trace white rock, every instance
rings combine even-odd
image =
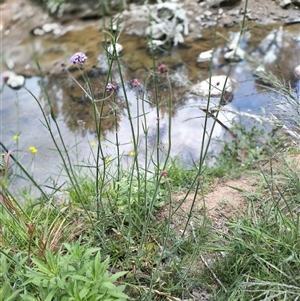
[[[160,40],[152,40],[152,43],[150,40],[148,43],[149,48],[156,49],[156,48],[165,44],[165,42]]]
[[[183,29],[183,25],[181,24],[177,24],[175,28],[174,41],[174,46],[177,46],[179,42],[180,43],[183,43],[184,41],[184,39],[182,33]]]
[[[245,51],[239,47],[238,47],[235,49],[231,50],[228,52],[224,54],[224,58],[227,60],[233,61],[237,61],[236,62],[244,59],[245,57]]]
[[[294,73],[299,80],[300,80],[300,66],[299,64],[296,68],[295,66]]]
[[[45,33],[50,33],[52,31],[59,29],[59,25],[56,23],[47,23],[43,25],[42,28],[43,29]]]
[[[119,56],[123,49],[122,45],[118,43],[114,44],[116,45],[111,44],[107,49],[108,53],[110,53],[112,56],[114,53],[114,48],[118,57]]]
[[[214,49],[213,49],[200,53],[197,59],[197,62],[204,62],[211,61],[213,54]]]
[[[190,90],[190,93],[196,94],[196,95],[204,97],[208,97],[209,95],[212,97],[219,97],[222,95],[223,91],[225,92],[233,93],[234,88],[236,85],[236,81],[224,75],[220,75],[222,76],[213,76],[199,83],[192,86]]]
[[[280,6],[283,8],[285,8],[291,4],[293,2],[290,0],[281,0],[280,2]]]
[[[41,36],[45,34],[44,30],[40,28],[36,28],[32,31],[33,33],[33,34],[37,36]]]
[[[23,87],[25,83],[25,78],[24,76],[15,74],[13,71],[6,71],[2,74],[2,78],[6,85],[13,89],[17,90]]]
[[[228,44],[227,46],[229,50],[233,50],[238,47],[239,47],[240,39],[240,34],[238,33],[234,33],[232,34],[232,38],[231,40]]]
[[[204,12],[204,14],[207,18],[208,17],[212,16],[213,13],[210,11],[208,10]]]
[[[150,36],[154,39],[160,39],[166,32],[166,28],[165,30],[166,24],[164,23],[156,23],[152,22],[152,24],[146,28],[146,34]]]

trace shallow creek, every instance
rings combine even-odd
[[[266,114],[279,110],[272,100],[277,95],[262,88],[253,74],[253,65],[246,59],[231,64],[223,59],[227,43],[240,28],[227,29],[208,29],[201,33],[201,37],[188,41],[182,46],[163,53],[155,54],[156,64],[164,64],[168,67],[172,88],[171,153],[173,157],[179,154],[187,163],[198,159],[203,138],[203,128],[204,114],[199,108],[200,99],[187,93],[190,86],[213,75],[229,75],[237,81],[232,102],[225,107],[238,111],[260,115],[263,110]],[[71,31],[60,37],[50,34],[32,37],[10,51],[9,58],[20,57],[25,69],[35,69],[33,60],[38,60],[44,77],[43,81],[45,86],[64,141],[75,164],[82,164],[82,161],[93,163],[96,147],[90,144],[99,143],[96,138],[93,117],[93,108],[90,100],[63,69],[60,64],[68,61],[72,54],[78,51],[84,52],[88,57],[84,70],[90,78],[92,93],[100,100],[104,95],[107,74],[103,44],[104,37],[97,27],[90,27],[77,31]],[[1,95],[1,142],[16,155],[39,184],[49,183],[49,179],[61,184],[65,179],[61,170],[61,161],[55,148],[49,132],[43,124],[43,116],[35,99],[24,89],[16,91],[4,86]],[[249,23],[247,33],[241,38],[241,46],[246,52],[248,57],[287,81],[291,81],[292,87],[300,86],[291,72],[299,64],[300,38],[298,24],[287,26],[280,29],[280,24],[265,26]],[[142,126],[137,121],[142,106],[138,89],[130,88],[130,82],[136,78],[142,85],[146,83],[153,69],[153,61],[145,39],[121,35],[118,42],[124,47],[120,60],[127,89],[127,94],[135,127]],[[130,127],[124,106],[124,94],[121,88],[115,98],[113,105],[111,100],[105,103],[102,113],[108,117],[103,121],[101,131],[103,148],[107,157],[112,158],[116,157],[116,149],[114,145],[116,130],[114,119],[108,116],[117,112],[119,141],[121,154],[132,160],[129,154],[133,151],[133,145]],[[144,107],[149,137],[147,145],[154,144],[158,116],[155,106],[144,101]],[[26,79],[26,88],[33,93],[48,115],[49,108],[37,71],[35,76]],[[161,142],[159,147],[163,150],[168,148],[168,135],[169,119],[167,106],[162,105],[159,112]],[[233,139],[218,123],[214,130],[213,140],[209,150],[218,153],[221,148],[221,141]],[[212,70],[206,63],[196,63],[199,53],[215,48]],[[162,74],[158,88],[162,100],[169,95],[166,77]],[[27,185],[25,180],[20,177],[21,173],[17,167],[11,181],[18,189]],[[218,117],[229,127],[231,121],[237,116],[233,113],[227,112]],[[113,70],[111,83],[122,85],[117,71]],[[82,83],[80,73],[71,66],[70,71],[73,76]],[[146,153],[145,142],[141,134],[140,153]],[[58,132],[52,123],[53,135],[60,146]],[[34,156],[27,149],[33,145],[38,151]],[[151,84],[148,85],[146,96],[151,100]],[[263,40],[274,31],[274,41]],[[214,121],[209,119],[208,128]],[[20,139],[13,139],[16,134]]]

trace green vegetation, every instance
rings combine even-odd
[[[69,182],[62,186],[54,183],[51,192],[40,185],[21,164],[17,157],[1,142],[4,153],[1,160],[0,227],[0,300],[50,301],[55,300],[101,300],[106,301],[121,300],[219,300],[300,300],[300,235],[299,202],[300,192],[299,171],[295,166],[297,150],[283,156],[284,142],[277,127],[269,135],[257,127],[247,129],[240,123],[231,124],[237,138],[225,143],[222,152],[215,157],[216,162],[212,167],[207,164],[209,144],[199,145],[199,161],[187,166],[180,156],[174,158],[170,157],[171,141],[162,152],[160,136],[160,116],[162,107],[168,118],[167,130],[169,139],[172,126],[172,88],[167,68],[158,67],[153,55],[153,67],[144,86],[151,85],[153,94],[151,99],[137,79],[133,88],[141,88],[136,100],[140,103],[138,114],[133,115],[122,73],[122,63],[113,47],[103,100],[95,99],[87,76],[82,66],[87,58],[82,53],[72,57],[73,62],[84,81],[79,83],[67,68],[68,74],[80,87],[92,103],[95,128],[95,142],[91,143],[92,160],[76,164],[72,161],[48,97],[49,113],[45,111],[37,97],[32,94],[44,117],[43,124],[48,130],[56,147],[57,154],[61,159]],[[108,157],[104,151],[106,142],[101,130],[105,101],[109,100],[117,107],[117,98],[120,91],[124,94],[125,113],[131,130],[132,148],[129,154],[122,153],[116,115],[113,111],[117,140],[108,142],[117,150],[115,157]],[[233,187],[241,196],[236,208],[230,209],[239,215],[220,213],[217,217],[211,213],[210,200],[204,196],[216,189],[214,182],[241,178],[254,184],[255,189],[250,193],[241,188]],[[31,198],[30,194],[13,195],[10,165],[14,165],[25,174],[29,183],[39,191],[39,199]],[[154,139],[148,131],[146,106],[149,102],[157,112],[157,122]],[[293,93],[287,93],[286,86],[276,82],[292,104],[298,104]],[[207,128],[208,113],[204,121],[203,142],[207,136],[211,139],[214,128]],[[119,81],[118,87],[112,83],[112,67],[118,70]],[[167,92],[161,97],[157,88],[162,82]],[[32,145],[29,149],[33,159],[38,150]],[[107,32],[113,46],[117,44],[117,40]],[[227,195],[222,195],[219,205],[228,201]],[[41,85],[47,94],[41,73]]]

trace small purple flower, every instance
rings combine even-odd
[[[108,83],[106,87],[106,90],[110,92],[114,91],[118,89],[118,86],[116,85],[111,84],[113,83]]]
[[[78,52],[74,54],[73,55],[70,60],[71,63],[76,64],[80,64],[80,65],[84,64],[87,59],[87,57],[84,53],[80,52]]]
[[[166,178],[168,174],[169,173],[165,170],[162,170],[160,173],[161,178],[162,177],[165,177]]]
[[[132,87],[137,87],[141,85],[139,81],[137,80],[139,79],[133,79],[132,84],[131,82]]]
[[[157,69],[160,74],[166,73],[168,70],[167,66],[164,64],[160,64],[162,65],[159,65]]]

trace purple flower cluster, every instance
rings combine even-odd
[[[133,79],[132,84],[131,82],[132,87],[139,87],[141,85],[139,81],[137,80],[139,79]]]
[[[166,73],[168,70],[167,66],[164,64],[162,64],[158,66],[157,69],[160,74]]]
[[[106,90],[110,92],[114,91],[118,89],[118,86],[116,85],[111,84],[113,83],[108,83],[106,87]]]
[[[84,53],[80,52],[78,52],[74,54],[73,55],[70,60],[71,63],[76,64],[80,64],[80,65],[84,64],[87,59],[87,57]]]

